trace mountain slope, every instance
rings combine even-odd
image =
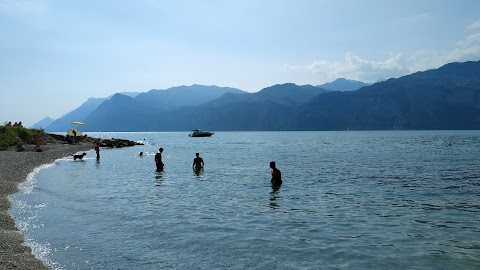
[[[31,126],[30,128],[41,128],[45,129],[45,127],[46,127],[55,121],[55,120],[49,117],[46,117]]]
[[[350,80],[343,78],[339,78],[335,80],[335,81],[316,86],[318,87],[334,91],[354,91],[359,89],[365,86],[369,86],[370,84],[359,81],[354,80]]]
[[[141,107],[135,99],[131,97],[117,93],[104,102],[84,120],[87,125],[81,130],[90,131],[127,131],[136,130],[140,127],[143,127],[147,122],[143,122],[149,114],[148,111]]]
[[[450,63],[438,69],[415,73],[401,78],[388,80],[350,92],[325,92],[317,95],[303,103],[285,102],[283,90],[287,93],[294,93],[293,89],[300,86],[285,85],[273,86],[256,93],[241,95],[226,95],[209,103],[170,115],[180,123],[188,118],[196,120],[189,123],[193,126],[214,130],[378,130],[413,129],[480,129],[480,79],[476,71],[480,70],[480,62]],[[175,130],[188,127],[176,125]],[[269,96],[274,93],[279,93],[279,96]],[[277,86],[282,90],[274,91]],[[162,127],[169,129],[169,125]]]
[[[169,110],[177,107],[198,105],[220,97],[226,93],[237,93],[235,94],[245,93],[244,91],[234,88],[213,86],[195,85],[190,86],[182,86],[174,87],[164,90],[151,90],[145,93],[142,93],[135,97],[136,100],[140,105],[161,110]]]
[[[91,113],[102,103],[109,98],[90,98],[85,102],[77,108],[68,113],[60,118],[54,121],[49,125],[45,127],[46,131],[54,132],[58,132],[65,131],[72,127],[71,122],[76,121],[85,121],[85,118]]]
[[[359,130],[382,129],[480,129],[480,79],[476,71],[480,70],[480,61],[478,62],[456,63],[446,65],[438,69],[419,72],[396,79],[392,79],[365,87],[355,92],[331,93],[316,97],[300,109],[297,117],[299,121],[297,127],[302,129],[333,130],[355,129]]]
[[[292,83],[288,83],[284,84],[279,84],[267,87],[255,93],[241,93],[243,94],[228,93],[205,104],[208,106],[225,106],[240,102],[252,102],[257,103],[267,101],[273,101],[277,103],[289,106],[293,106],[307,102],[311,98],[319,94],[328,92],[330,91],[309,85],[300,86]]]
[[[330,92],[327,90],[323,89],[309,85],[300,86],[292,83],[288,83],[286,84],[280,84],[265,88],[258,92],[253,94],[253,96],[258,97],[265,100],[271,100],[283,104],[299,104],[303,103],[307,101],[311,98],[319,94]]]

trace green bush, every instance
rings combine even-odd
[[[7,142],[3,141],[0,140],[0,151],[3,151],[8,149],[9,148],[9,144]]]
[[[34,133],[32,130],[20,127],[16,127],[18,130],[17,134],[20,139],[21,140],[26,143],[29,144],[33,143],[33,137]]]
[[[32,144],[34,141],[33,136],[37,130],[33,129],[28,129],[23,127],[15,126],[8,127],[4,126],[0,126],[0,151],[4,151],[10,147],[22,144]],[[40,132],[43,133],[43,131]]]

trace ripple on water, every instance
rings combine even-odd
[[[31,247],[38,243],[40,256],[55,269],[113,268],[124,269],[194,268],[199,269],[307,269],[330,268],[365,269],[477,269],[480,265],[480,205],[480,176],[478,148],[480,134],[473,135],[427,132],[260,132],[228,133],[219,132],[205,140],[192,140],[182,133],[121,133],[129,139],[149,141],[147,145],[131,148],[108,150],[103,148],[101,161],[72,162],[60,159],[54,165],[36,171],[30,182],[30,191],[15,195],[13,210],[22,231],[31,237]],[[268,163],[275,159],[285,182],[280,189],[271,189]],[[165,172],[154,172],[153,156],[159,146],[164,148]],[[190,169],[195,152],[200,152],[206,163],[205,171],[197,175]],[[135,155],[141,151],[152,154],[142,157]]]

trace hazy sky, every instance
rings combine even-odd
[[[87,0],[75,1],[53,0],[0,0],[0,122],[17,121],[30,125],[47,116],[57,118],[80,105],[90,97],[105,97],[117,92],[145,92],[151,89],[166,89],[173,86],[197,84],[235,87],[250,92],[256,92],[267,86],[288,82],[317,85],[342,77],[369,82],[384,78],[397,77],[421,70],[436,68],[448,62],[480,59],[480,0],[330,0],[220,0],[216,1],[152,0],[121,1],[117,0]]]

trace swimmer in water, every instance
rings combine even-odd
[[[193,161],[192,167],[195,169],[202,169],[204,167],[204,163],[203,159],[199,156],[199,153],[196,153],[196,156]]]
[[[282,184],[281,173],[281,171],[276,168],[276,164],[275,161],[271,161],[270,163],[271,173],[272,177],[271,180],[272,185],[279,186]]]

